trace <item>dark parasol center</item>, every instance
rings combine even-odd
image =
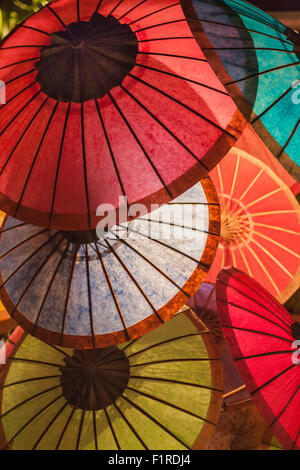
[[[296,322],[292,325],[291,329],[292,327],[292,333],[294,337],[296,340],[300,340],[300,323]]]
[[[93,99],[98,99],[102,97],[109,91],[120,84],[135,65],[138,51],[138,43],[136,35],[128,25],[120,23],[114,16],[105,17],[97,13],[87,22],[82,21],[68,25],[66,30],[53,33],[51,39],[51,44],[41,49],[40,60],[35,64],[38,71],[37,79],[44,93],[53,98],[65,102],[71,101],[81,103]]]
[[[70,405],[76,408],[87,410],[98,410],[103,409],[115,402],[118,397],[122,394],[128,383],[130,375],[130,368],[128,359],[123,351],[115,347],[103,349],[85,350],[79,351],[75,350],[72,357],[67,356],[64,360],[65,366],[60,368],[61,375],[60,379],[62,387],[63,395]]]

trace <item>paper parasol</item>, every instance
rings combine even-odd
[[[122,346],[99,350],[79,351],[55,348],[28,335],[22,337],[10,356],[1,377],[1,425],[3,448],[17,449],[104,450],[141,450],[145,449],[164,450],[184,450],[192,448],[203,448],[210,436],[218,419],[222,397],[222,370],[212,338],[205,326],[189,311],[176,316],[156,330],[137,340]]]
[[[215,282],[216,276],[221,268],[231,265],[246,272],[253,277],[281,302],[285,302],[296,290],[299,286],[300,270],[300,206],[291,191],[277,175],[265,163],[241,150],[233,148],[211,173],[220,200],[222,216],[221,229],[221,240],[216,258],[207,278],[210,282]]]
[[[30,225],[9,217],[2,231],[0,245],[0,296],[9,313],[27,331],[48,342],[78,349],[111,346],[140,336],[155,328],[175,314],[196,291],[205,277],[213,261],[219,240],[220,208],[213,184],[209,178],[204,178],[194,187],[174,201],[145,216],[141,216],[128,224],[114,227],[99,240],[95,232],[58,232]]]
[[[57,0],[47,5],[16,28],[2,43],[0,50],[0,79],[6,84],[6,102],[0,109],[0,207],[8,214],[32,224],[60,230],[88,230],[96,228],[98,206],[105,204],[110,211],[140,202],[150,211],[152,204],[169,202],[191,187],[215,165],[236,141],[245,124],[244,119],[211,68],[190,31],[180,4],[170,0],[107,0],[101,1]]]

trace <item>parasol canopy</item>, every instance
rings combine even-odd
[[[212,433],[220,412],[222,396],[222,369],[211,335],[204,325],[189,310],[176,316],[156,330],[137,340],[118,347],[81,351],[56,348],[21,332],[19,341],[9,358],[1,376],[1,414],[2,448],[18,450],[145,450],[181,450],[203,448]]]
[[[233,148],[210,174],[217,190],[221,206],[221,239],[216,257],[207,279],[214,284],[218,273],[221,268],[231,265],[246,272],[254,278],[282,303],[286,301],[299,287],[300,277],[300,209],[299,204],[289,188],[273,171],[267,164],[240,149]]]
[[[300,35],[250,3],[242,0],[190,0],[182,4],[190,23],[191,28],[203,51],[222,82],[241,110],[275,156],[300,183],[300,160],[298,151],[300,135],[300,81]]]
[[[0,107],[0,206],[8,214],[29,223],[59,230],[94,230],[99,219],[96,215],[97,208],[103,204],[108,212],[142,202],[149,211],[153,203],[166,203],[190,188],[216,164],[235,142],[245,124],[245,120],[209,65],[188,26],[180,4],[170,0],[89,0],[57,0],[50,3],[19,25],[2,43],[0,49],[0,78],[6,85],[6,104]]]
[[[132,222],[113,227],[99,237],[95,231],[81,232],[59,232],[30,225],[9,217],[2,229],[0,245],[0,296],[5,306],[13,318],[32,334],[48,342],[78,349],[111,346],[140,336],[155,328],[175,314],[196,291],[204,279],[213,261],[219,240],[220,220],[220,209],[214,186],[209,178],[203,178],[199,183],[177,199],[145,216],[138,217]]]
[[[247,275],[233,268],[221,270],[217,282],[217,296],[218,310],[221,317],[223,330],[238,368],[256,405],[272,431],[285,449],[295,450],[300,449],[300,395],[299,352],[299,348],[294,341],[300,341],[300,326],[286,310],[264,289],[255,281]]]

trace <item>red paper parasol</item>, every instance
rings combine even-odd
[[[223,330],[238,368],[254,401],[274,434],[286,449],[300,449],[300,372],[299,356],[294,342],[300,339],[300,324],[295,322],[291,315],[265,290],[255,281],[245,274],[233,268],[221,270],[217,282],[217,296],[218,310],[221,317]]]
[[[288,187],[273,171],[267,164],[242,150],[233,148],[210,174],[218,193],[221,206],[221,240],[215,260],[206,280],[214,283],[218,272],[221,268],[231,265],[246,272],[255,279],[282,303],[286,301],[299,287],[300,271],[300,208],[296,199]],[[255,155],[259,157],[265,154],[259,149]]]
[[[88,2],[76,0],[58,0],[48,5],[21,24],[3,41],[0,51],[0,79],[6,83],[7,102],[0,109],[0,206],[8,214],[30,223],[62,230],[87,230],[96,227],[96,209],[101,204],[110,204],[114,209],[123,206],[118,197],[127,196],[129,205],[142,201],[149,210],[151,204],[168,202],[195,184],[204,173],[216,164],[235,142],[245,123],[232,100],[210,67],[189,28],[180,4],[170,0],[92,0]]]

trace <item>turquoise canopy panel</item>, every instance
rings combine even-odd
[[[186,4],[186,14],[189,19],[191,29],[198,40],[212,66],[241,110],[274,155],[295,178],[300,182],[300,156],[299,152],[300,130],[300,37],[299,33],[288,28],[266,13],[247,2],[240,0],[192,0]]]

